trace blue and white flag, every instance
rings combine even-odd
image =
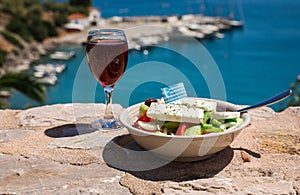
[[[185,88],[182,82],[177,84],[176,84],[163,88],[161,88],[162,93],[165,103],[168,103],[185,98],[187,95]]]

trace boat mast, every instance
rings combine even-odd
[[[204,0],[199,0],[200,8],[200,12],[199,10],[200,15],[204,16],[205,7]]]

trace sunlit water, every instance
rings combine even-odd
[[[290,86],[300,72],[299,58],[300,54],[300,23],[296,21],[300,16],[300,2],[292,0],[274,0],[270,1],[264,0],[252,0],[242,1],[243,14],[245,21],[244,29],[226,32],[224,38],[204,41],[202,43],[215,62],[221,74],[225,89],[226,100],[238,104],[252,104],[274,95]],[[58,49],[76,51],[76,56],[71,62],[65,62],[68,68],[64,73],[60,75],[58,84],[48,88],[48,98],[45,104],[76,102],[104,102],[103,91],[99,85],[95,89],[96,83],[86,64],[84,49],[82,46],[69,46]],[[154,66],[160,63],[178,67],[195,89],[196,95],[200,97],[211,97],[209,85],[200,73],[196,71],[195,66],[186,57],[166,48],[172,48],[176,51],[180,51],[184,53],[194,53],[196,47],[194,42],[172,41],[162,44],[155,48],[149,49],[149,54],[144,56],[143,52],[130,51],[127,69],[143,64],[149,68],[149,61],[155,61]],[[149,5],[136,0],[132,0],[125,4],[118,0],[97,2],[105,18],[115,15],[133,15],[152,14],[163,15],[191,13],[200,12],[190,1],[163,1]],[[117,83],[114,96],[114,103],[119,103],[126,106],[142,101],[148,97],[161,97],[160,90],[166,83],[159,82],[158,77],[169,77],[171,82],[177,82],[176,76],[158,70],[153,81],[142,83],[136,83],[148,72],[135,70],[135,74],[130,73],[130,77],[126,75]],[[28,100],[18,93],[14,93],[10,100],[11,108],[21,108],[38,105],[34,102]],[[205,12],[214,13],[221,12],[217,5],[219,1],[211,1],[210,5],[206,6]],[[40,62],[51,62],[47,56]],[[156,9],[156,7],[160,5],[162,9]],[[278,105],[272,107],[277,109]],[[201,4],[197,3],[197,8]]]

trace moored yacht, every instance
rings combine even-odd
[[[50,58],[54,60],[69,60],[75,56],[75,52],[73,51],[67,52],[61,51],[58,51],[54,52],[54,53],[50,55]]]

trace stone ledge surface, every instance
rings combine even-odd
[[[133,140],[125,128],[119,131],[105,133],[91,130],[88,124],[95,119],[104,109],[104,104],[58,104],[22,110],[0,110],[0,194],[38,194],[42,192],[46,194],[166,194],[300,194],[300,107],[291,107],[279,113],[274,112],[271,108],[261,108],[257,110],[251,111],[251,124],[243,130],[231,146],[220,152],[207,160],[189,163],[173,162],[166,164],[159,168],[142,171],[132,171],[129,167],[150,165],[149,159],[144,159],[134,156],[132,151],[142,150]],[[119,105],[113,105],[114,113],[119,114],[123,108]]]

